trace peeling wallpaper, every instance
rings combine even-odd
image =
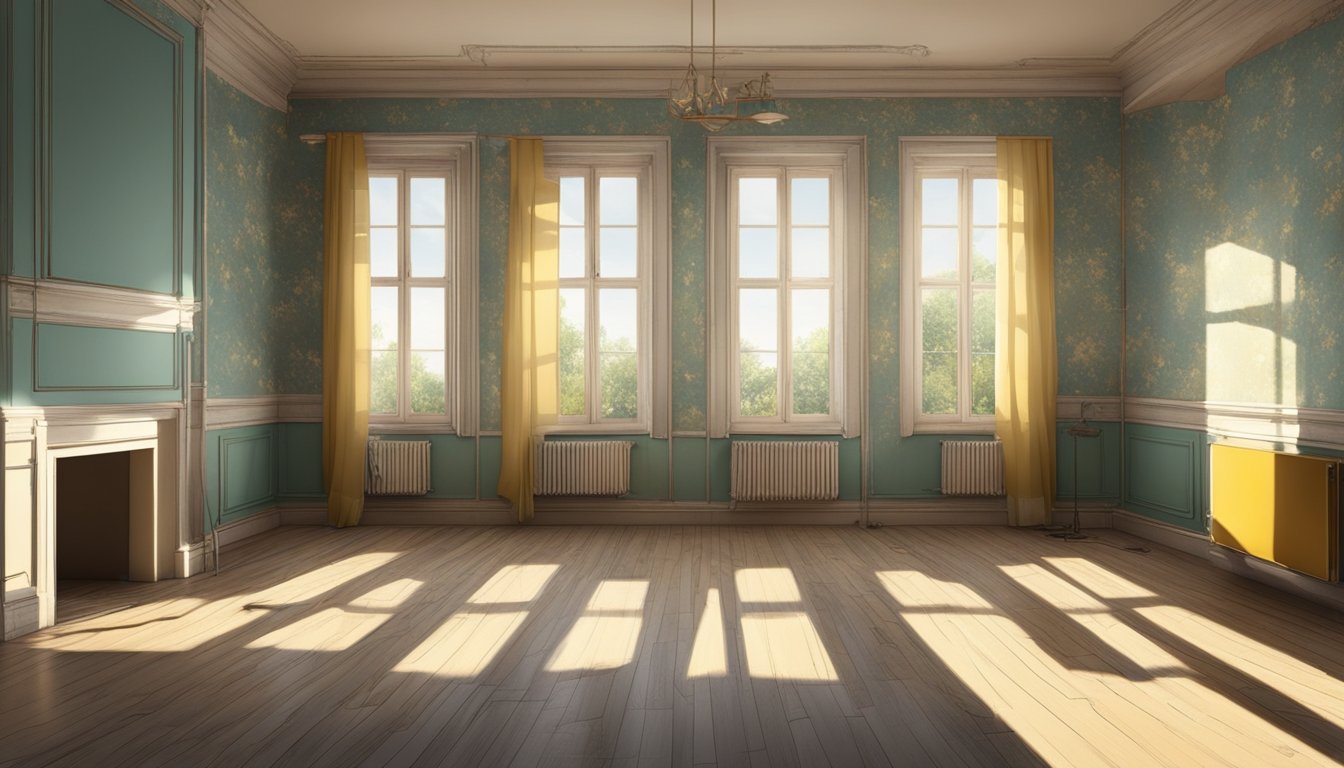
[[[1126,393],[1145,397],[1283,404],[1311,408],[1344,409],[1344,322],[1344,43],[1344,18],[1295,37],[1229,72],[1226,95],[1210,102],[1173,104],[1130,115],[1125,118],[1126,229],[1129,318]]]

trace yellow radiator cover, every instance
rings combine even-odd
[[[1339,460],[1267,451],[1224,444],[1211,445],[1211,539],[1216,543],[1321,579],[1335,581],[1339,579]]]

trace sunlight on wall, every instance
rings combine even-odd
[[[395,666],[393,671],[427,673],[442,676],[470,678],[476,676],[490,664],[521,625],[528,614],[526,608],[542,591],[560,566],[553,564],[515,564],[502,567],[457,611]]]
[[[597,670],[618,668],[632,662],[638,643],[644,606],[649,582],[645,580],[604,580],[597,586],[584,611],[558,646],[545,667],[549,671]]]
[[[687,676],[691,678],[712,677],[722,677],[727,675],[727,657],[726,642],[719,589],[710,587],[707,591],[705,605],[697,626],[688,666]]]
[[[1205,307],[1211,319],[1206,326],[1206,399],[1213,401],[1267,403],[1295,405],[1297,401],[1297,344],[1281,334],[1286,325],[1283,312],[1296,298],[1296,270],[1293,266],[1228,241],[1207,250],[1205,257]]]
[[[762,678],[813,681],[837,681],[838,676],[813,622],[801,609],[801,595],[791,570],[787,568],[738,569],[735,578],[739,601],[743,607],[741,619],[742,638],[749,673],[754,677]]]

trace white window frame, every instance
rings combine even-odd
[[[959,277],[957,281],[927,281],[921,278],[921,182],[922,178],[955,175],[962,179],[961,195],[968,194],[970,179],[997,177],[996,142],[995,137],[960,137],[910,138],[902,137],[900,144],[902,258],[901,263],[900,392],[900,432],[903,437],[918,434],[995,434],[995,415],[971,415],[971,376],[970,353],[971,293],[974,288],[985,286],[971,282],[970,258],[971,214],[968,205],[960,205]],[[939,287],[956,287],[958,291],[959,332],[958,345],[958,414],[922,414],[922,348],[921,288],[935,284]]]
[[[584,287],[589,291],[585,307],[590,344],[585,353],[587,392],[587,415],[559,417],[558,423],[545,428],[546,434],[648,434],[656,438],[667,438],[670,419],[670,141],[667,137],[596,136],[592,137],[545,137],[543,150],[547,178],[558,179],[560,175],[585,175],[588,270],[585,278],[561,279],[560,287]],[[596,349],[597,312],[596,291],[598,287],[635,287],[639,294],[638,365],[638,416],[633,419],[605,419],[600,416],[599,369],[600,359]],[[639,253],[636,278],[602,278],[597,276],[596,177],[601,173],[636,176],[639,200]]]
[[[465,436],[476,435],[479,427],[478,350],[478,200],[477,145],[476,137],[435,134],[365,134],[365,152],[370,174],[409,177],[434,174],[446,176],[445,221],[447,230],[444,280],[409,277],[408,248],[399,247],[400,266],[398,279],[371,278],[373,285],[401,285],[398,309],[400,317],[398,366],[399,414],[370,414],[370,430],[380,434],[456,434]],[[408,343],[410,336],[409,289],[413,285],[444,285],[445,289],[445,363],[446,409],[444,414],[409,414]],[[398,192],[399,226],[408,226],[406,186]]]
[[[865,346],[867,241],[866,138],[839,136],[798,138],[716,137],[708,138],[709,272],[709,431],[712,438],[738,434],[839,434],[850,438],[860,435],[864,417],[864,350]],[[736,179],[773,174],[783,181],[798,176],[826,176],[831,179],[831,278],[826,282],[831,287],[831,413],[820,417],[787,414],[791,385],[787,378],[788,366],[781,349],[780,412],[776,417],[741,417],[738,381],[738,342],[737,289],[745,284],[765,282],[736,278]],[[780,301],[781,345],[786,345],[789,313],[787,301]],[[786,275],[782,263],[777,285],[805,284]],[[781,235],[781,250],[788,248]]]

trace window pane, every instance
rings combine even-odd
[[[991,416],[995,414],[995,358],[992,354],[971,354],[971,382],[972,414],[979,416]]]
[[[738,219],[739,225],[773,225],[777,223],[778,210],[777,205],[777,180],[773,178],[739,178]]]
[[[793,225],[828,225],[830,221],[830,200],[829,191],[830,181],[826,178],[794,178],[791,183],[791,207],[790,220]]]
[[[924,225],[956,225],[958,221],[958,194],[959,180],[955,178],[926,178],[922,180],[920,201],[922,214],[920,222]]]
[[[954,415],[957,411],[957,361],[955,353],[937,352],[924,352],[923,359],[922,402],[921,406],[923,414]]]
[[[751,417],[773,417],[778,413],[777,400],[778,355],[773,353],[743,352],[739,354],[740,410],[741,415]]]
[[[994,354],[996,347],[995,331],[996,327],[995,309],[996,305],[996,294],[994,290],[977,290],[972,293],[971,320],[971,333],[970,352],[976,353]]]
[[[958,401],[957,372],[958,303],[956,289],[924,289],[922,293],[922,412],[928,414],[956,414]]]
[[[972,293],[970,350],[971,354],[971,411],[973,415],[994,415],[995,409],[996,294],[994,290],[977,290]]]
[[[445,273],[445,230],[440,227],[414,227],[411,231],[411,277],[443,277]]]
[[[559,363],[560,415],[579,416],[586,413],[585,402],[586,395],[585,378],[585,337],[586,331],[585,290],[576,288],[566,288],[559,291],[560,309],[560,321],[558,345]]]
[[[775,352],[779,351],[778,340],[778,292],[774,289],[739,289],[739,348],[743,351]]]
[[[793,413],[801,415],[823,415],[830,412],[830,291],[826,289],[800,289],[792,291],[791,319],[793,336],[791,350],[791,388]]]
[[[584,227],[561,227],[559,231],[559,277],[564,278],[580,278],[586,275],[586,239]]]
[[[398,276],[397,232],[396,228],[370,228],[370,268],[372,277],[394,277]]]
[[[997,227],[974,227],[972,235],[971,269],[972,273],[971,278],[973,282],[994,282],[996,278],[997,262],[998,232]]]
[[[397,353],[393,351],[373,351],[371,355],[370,378],[370,414],[397,414],[398,373],[397,368]]]
[[[976,226],[998,226],[998,179],[973,179],[972,184],[973,200],[972,205],[972,224]]]
[[[599,276],[604,277],[636,277],[637,270],[638,230],[633,227],[602,227],[600,231],[599,254]]]
[[[585,222],[585,197],[584,193],[585,179],[581,176],[569,176],[560,178],[560,201],[559,224],[563,226],[583,226]]]
[[[398,205],[397,201],[398,187],[398,181],[396,177],[370,177],[369,185],[370,195],[370,226],[395,226],[398,222]]]
[[[421,351],[412,353],[411,363],[411,412],[418,414],[446,414],[445,357],[444,351]]]
[[[744,278],[774,278],[778,276],[778,230],[773,227],[741,227],[739,233],[738,276]]]
[[[444,225],[446,221],[445,216],[445,178],[411,178],[410,183],[410,224],[415,225]]]
[[[958,254],[957,231],[953,229],[925,227],[922,231],[921,254],[921,274],[924,278],[947,279],[958,279]]]
[[[922,294],[922,342],[921,347],[923,351],[956,352],[958,332],[958,305],[956,289],[943,289],[923,289]]]
[[[794,278],[826,278],[830,275],[829,228],[792,228],[791,273]]]
[[[410,320],[411,348],[417,350],[445,350],[445,292],[443,288],[431,287],[415,287],[410,290]]]
[[[371,289],[370,316],[371,325],[370,342],[371,349],[396,350],[399,332],[398,296],[399,288],[393,287],[376,286]]]
[[[614,225],[635,226],[638,222],[637,216],[638,206],[638,186],[636,177],[601,177],[599,181],[599,225]]]
[[[637,337],[639,321],[638,312],[638,294],[636,289],[604,289],[599,292],[599,327],[600,381],[601,419],[635,419],[638,414],[638,360]]]

